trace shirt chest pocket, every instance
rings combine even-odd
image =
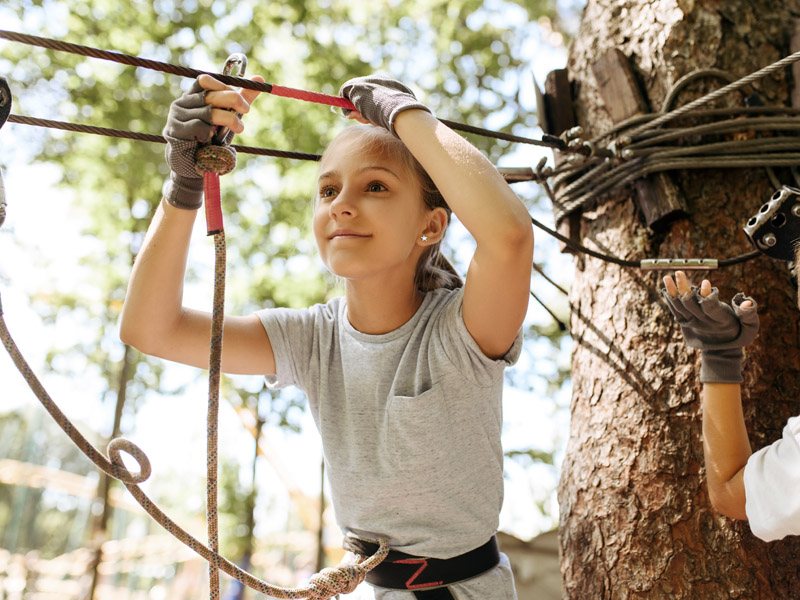
[[[387,438],[389,445],[389,454],[395,466],[402,471],[416,471],[441,469],[453,460],[455,450],[452,421],[449,415],[449,408],[439,385],[434,386],[416,397],[400,396],[390,397],[387,408],[388,419]]]

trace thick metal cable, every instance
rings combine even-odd
[[[746,139],[730,142],[692,146],[657,147],[652,149],[644,144],[622,150],[625,159],[609,159],[589,170],[583,169],[578,165],[554,178],[553,183],[557,199],[554,205],[556,219],[560,220],[564,215],[581,208],[602,194],[615,187],[619,187],[647,174],[669,170],[707,168],[735,168],[793,166],[800,164],[800,155],[796,144],[783,137],[772,146],[768,143],[769,138],[760,138],[756,141]],[[736,126],[724,126],[720,124],[715,128],[705,128],[717,132],[723,130],[730,133],[740,131],[744,134],[760,129],[775,131],[775,127],[758,124],[749,129],[745,121],[735,121]],[[800,130],[800,121],[781,125],[788,131]],[[658,138],[653,138],[653,142],[664,142],[666,137],[678,138],[670,133]],[[760,151],[764,148],[785,151],[765,153]],[[720,149],[719,153],[712,153],[712,149]]]
[[[166,140],[160,135],[150,134],[67,122],[44,119],[20,115],[12,114],[8,117],[8,122],[56,129],[104,136],[165,144]],[[320,155],[247,146],[231,145],[237,152],[282,158],[316,161],[320,160]]]
[[[195,78],[202,74],[207,74],[228,85],[260,91],[265,93],[348,109],[355,108],[350,101],[342,97],[286,87],[264,82],[259,82],[244,78],[190,68],[140,57],[42,37],[5,30],[0,30],[0,37],[11,41],[89,57],[186,77]],[[452,121],[441,121],[452,129],[508,141],[558,149],[563,151],[567,150],[563,141],[553,136],[545,136],[545,139],[539,140],[498,132]]]
[[[623,259],[609,254],[605,254],[588,248],[548,227],[531,216],[532,224],[560,241],[575,252],[593,257],[605,262],[628,268],[642,268],[643,260],[637,260]],[[717,260],[717,268],[728,267],[748,261],[763,255],[760,251],[756,250],[751,252],[746,253],[733,257]],[[545,180],[542,184],[550,199],[555,203],[557,200],[549,184]]]
[[[800,50],[761,69],[695,100],[673,111],[666,113],[630,132],[632,137],[642,132],[662,125],[676,118],[686,114],[719,98],[729,93],[740,89],[753,82],[792,64],[800,59]]]

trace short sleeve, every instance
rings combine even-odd
[[[511,346],[504,356],[494,359],[487,357],[469,332],[463,318],[463,305],[464,287],[454,292],[444,305],[436,324],[443,347],[450,361],[461,374],[473,380],[478,385],[486,385],[502,373],[505,368],[514,365],[521,355],[522,343],[522,328],[517,334]]]
[[[306,390],[305,383],[312,359],[315,319],[314,311],[310,309],[298,309],[276,308],[256,311],[269,338],[275,358],[276,374],[266,376],[267,386],[274,388],[295,386]]]
[[[747,462],[743,473],[746,501],[745,509],[752,533],[764,541],[774,541],[789,535],[800,535],[800,416],[790,418],[784,429],[782,438],[753,454]]]

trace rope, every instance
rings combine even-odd
[[[235,155],[228,147],[208,145],[200,148],[197,153],[196,171],[203,174],[206,199],[205,204],[209,234],[214,234],[215,254],[215,274],[209,356],[209,385],[207,423],[207,475],[206,506],[208,537],[208,547],[202,544],[182,529],[159,509],[141,490],[137,484],[147,479],[151,471],[149,460],[141,449],[130,441],[120,438],[113,440],[108,447],[109,460],[92,446],[74,427],[51,399],[22,356],[6,327],[0,302],[0,337],[16,366],[46,409],[82,452],[107,474],[120,480],[150,516],[170,533],[208,561],[209,569],[209,600],[219,600],[220,594],[219,570],[223,571],[234,577],[242,584],[277,598],[304,598],[326,600],[340,593],[350,593],[364,580],[368,571],[384,559],[389,550],[385,540],[379,540],[379,550],[371,557],[356,564],[344,563],[334,568],[325,569],[312,577],[305,588],[280,588],[259,580],[219,555],[218,490],[218,425],[224,314],[224,302],[226,271],[226,244],[220,207],[219,176],[229,172],[235,167]],[[139,463],[139,473],[133,474],[125,468],[120,455],[124,450]]]
[[[259,82],[244,78],[195,69],[140,57],[42,37],[5,30],[0,30],[0,37],[11,41],[118,63],[191,78],[195,78],[202,74],[207,74],[228,85],[255,90],[269,94],[347,109],[354,109],[353,103],[343,97],[292,88],[264,82]],[[453,129],[509,141],[566,150],[563,141],[553,136],[545,136],[545,139],[537,140],[494,131],[451,121],[441,121]]]
[[[378,540],[379,548],[373,556],[359,559],[358,565],[344,563],[333,569],[327,569],[312,578],[304,588],[284,588],[270,584],[253,576],[196,539],[163,512],[142,490],[138,484],[146,480],[151,472],[150,463],[145,453],[132,442],[121,438],[113,439],[108,447],[109,459],[93,446],[75,427],[53,401],[20,352],[7,327],[0,300],[0,337],[7,352],[29,386],[49,414],[73,442],[100,470],[121,481],[146,512],[169,533],[203,558],[216,569],[221,570],[244,585],[269,596],[282,599],[303,599],[320,600],[330,598],[326,593],[333,590],[333,595],[348,592],[351,580],[361,582],[369,571],[381,562],[390,550],[385,540]],[[125,467],[120,456],[120,452],[126,452],[138,463],[139,473],[133,473]]]
[[[221,359],[223,339],[224,309],[224,301],[226,277],[226,241],[222,219],[219,179],[220,174],[227,173],[235,167],[235,155],[225,146],[208,145],[200,147],[196,154],[197,163],[195,169],[204,174],[204,187],[207,227],[209,234],[214,234],[215,260],[214,284],[209,356],[209,384],[207,422],[207,522],[209,545],[216,554],[219,550],[217,477],[218,473],[218,431],[219,393],[221,378]],[[219,600],[219,562],[215,560],[209,563],[210,600]]]

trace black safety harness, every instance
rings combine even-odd
[[[497,566],[500,560],[500,554],[497,540],[494,536],[481,546],[461,555],[447,559],[426,558],[392,550],[384,560],[367,574],[366,581],[374,586],[413,592],[417,600],[455,600],[448,586],[463,581],[476,577]],[[351,552],[365,556],[374,554],[378,544],[350,536],[346,536],[343,548]]]

